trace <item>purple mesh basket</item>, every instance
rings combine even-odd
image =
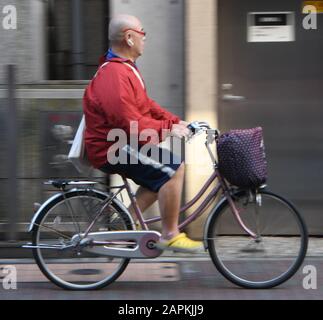
[[[257,188],[265,183],[267,179],[267,165],[264,146],[262,130],[261,126],[256,128],[240,130],[232,130],[221,135],[218,141],[217,149],[219,164],[219,171],[230,184],[240,187],[247,188]]]

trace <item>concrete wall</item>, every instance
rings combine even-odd
[[[46,36],[45,17],[46,1],[40,0],[21,1],[15,0],[0,0],[0,12],[1,22],[6,15],[2,10],[7,5],[15,5],[17,12],[17,30],[5,30],[0,22],[0,83],[6,83],[6,75],[3,67],[8,64],[15,64],[19,66],[17,81],[20,83],[29,83],[45,79],[46,77]]]

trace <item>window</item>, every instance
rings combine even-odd
[[[108,44],[109,4],[107,0],[48,0],[47,24],[48,54],[48,74],[49,80],[75,80],[90,79],[96,71],[98,65],[99,57],[107,50]]]

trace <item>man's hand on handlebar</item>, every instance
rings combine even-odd
[[[179,138],[187,138],[189,137],[191,133],[189,129],[187,127],[186,122],[182,121],[178,124],[175,124],[172,126],[171,135]]]
[[[171,135],[180,138],[185,138],[187,142],[188,141],[194,136],[195,136],[203,132],[213,132],[214,138],[216,138],[219,134],[218,130],[212,129],[208,123],[203,121],[195,121],[190,123],[185,121],[180,121],[180,123],[179,124],[175,124],[172,126]]]

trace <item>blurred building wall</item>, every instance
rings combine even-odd
[[[0,25],[0,84],[8,83],[7,82],[4,66],[10,64],[14,64],[18,66],[17,83],[30,83],[46,79],[46,17],[45,13],[46,9],[46,1],[42,0],[31,0],[27,1],[15,0],[0,0],[0,7],[3,19],[7,14],[2,13],[3,8],[8,5],[15,5],[17,12],[17,30],[5,30],[2,26],[2,22]]]

